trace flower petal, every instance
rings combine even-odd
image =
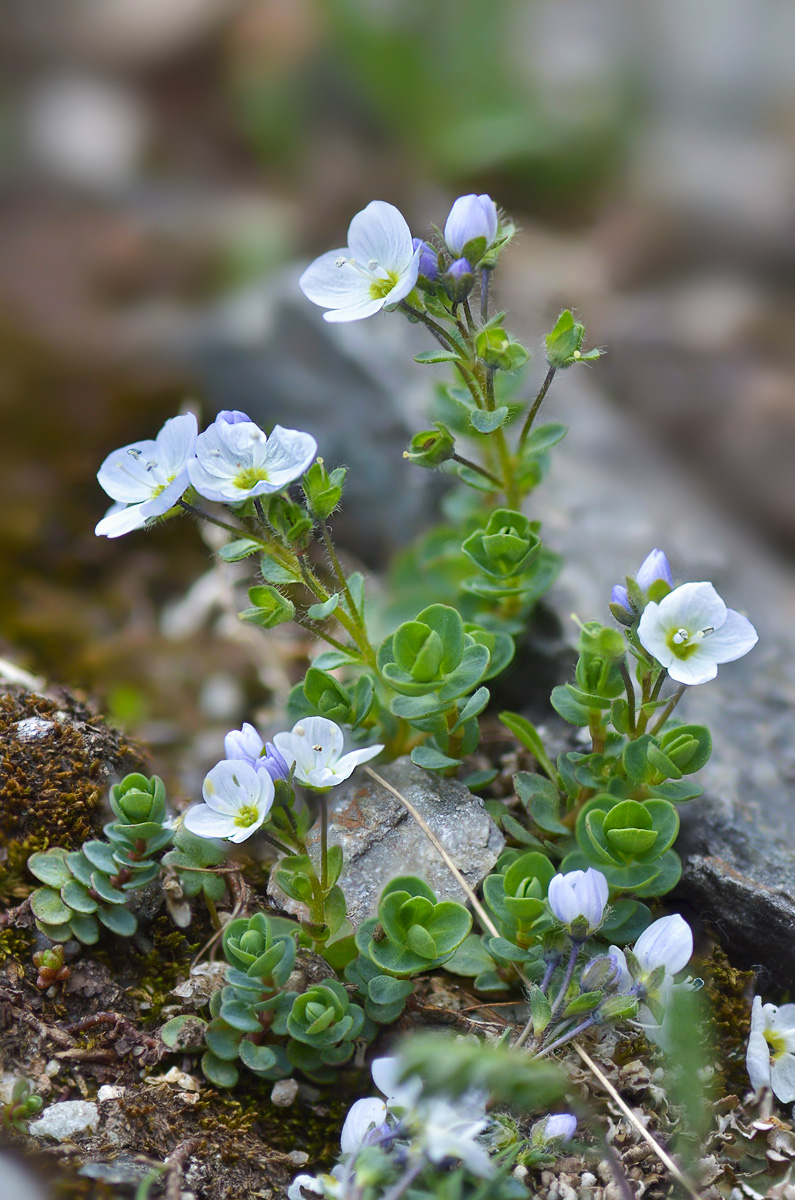
[[[268,480],[272,485],[277,485],[279,490],[300,476],[309,468],[317,453],[317,443],[313,436],[306,432],[284,428],[276,424],[267,443],[264,466],[268,474]]]
[[[580,915],[579,906],[570,880],[573,875],[580,876],[584,872],[570,872],[566,875],[555,875],[549,884],[548,893],[548,902],[555,916],[564,924],[570,924]]]
[[[157,454],[158,462],[166,476],[175,474],[182,471],[188,459],[193,456],[198,430],[196,418],[191,412],[167,420],[156,439]]]
[[[361,302],[362,298],[370,296],[370,280],[346,261],[350,256],[350,250],[346,247],[327,252],[317,258],[305,269],[299,280],[299,286],[308,299],[321,307],[334,308],[345,308]],[[340,265],[341,260],[346,260]]]
[[[368,297],[360,300],[357,304],[331,310],[323,314],[324,320],[330,323],[344,323],[368,318],[382,309],[386,302],[384,298],[376,299],[370,298],[368,289]]]
[[[372,259],[383,269],[401,274],[408,269],[414,257],[413,239],[407,221],[396,207],[386,202],[377,200],[371,202],[352,219],[348,232],[348,244],[353,257],[366,269]]]
[[[224,751],[226,759],[243,759],[253,766],[262,753],[264,747],[263,740],[254,726],[247,722],[242,725],[241,730],[231,730],[224,738]]]
[[[205,804],[197,804],[192,807],[184,814],[183,823],[188,830],[200,837],[209,838],[227,838],[235,832],[237,828],[232,815],[218,812],[211,809]]]
[[[788,1103],[795,1100],[795,1056],[789,1053],[785,1053],[772,1062],[770,1081],[774,1093],[782,1103]]]
[[[385,747],[381,744],[374,745],[357,749],[341,757],[334,767],[334,774],[340,781],[349,777],[357,766],[376,757]]]
[[[678,913],[654,921],[640,936],[632,950],[645,973],[651,973],[661,965],[669,974],[674,975],[683,970],[692,957],[693,949],[693,936],[689,925]]]
[[[153,481],[147,467],[149,463],[157,461],[157,443],[152,440],[146,440],[131,444],[114,451],[106,457],[97,474],[98,482],[112,499],[126,503],[137,503],[150,498],[153,490]]]
[[[677,682],[691,686],[699,685],[710,681],[715,678],[718,672],[717,663],[703,642],[687,659],[681,659],[674,655],[671,656],[671,661],[668,665],[668,672],[671,679]]]
[[[342,1154],[348,1154],[354,1152],[360,1148],[368,1131],[372,1128],[383,1124],[387,1116],[387,1107],[382,1099],[373,1097],[360,1099],[353,1104],[346,1117],[341,1133],[340,1143]]]
[[[682,626],[693,631],[709,628],[718,629],[724,624],[727,616],[727,607],[711,583],[707,582],[689,582],[681,585],[664,597],[659,606],[661,618],[670,630]]]
[[[265,791],[267,795],[267,786],[261,774],[248,763],[242,760],[223,760],[210,770],[205,778],[202,791],[205,803],[216,812],[231,814],[237,813],[241,807],[259,806]],[[270,784],[271,796],[273,791],[272,781],[266,776]]]
[[[661,580],[673,587],[673,578],[669,562],[664,552],[656,548],[647,555],[636,574],[636,581],[643,591],[647,591],[656,581]]]
[[[95,527],[95,535],[113,538],[123,535],[136,529],[143,528],[147,519],[146,505],[142,503],[128,505],[114,504]]]
[[[737,611],[728,609],[725,623],[706,639],[703,644],[718,664],[734,661],[748,653],[758,642],[758,633],[750,621]]]

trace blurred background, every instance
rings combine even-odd
[[[284,696],[304,647],[282,631],[264,647],[236,622],[231,578],[207,577],[211,550],[186,522],[108,543],[92,533],[107,503],[93,476],[110,449],[155,432],[188,398],[210,419],[218,408],[240,406],[262,421],[313,428],[328,463],[355,462],[368,508],[356,518],[356,490],[339,531],[349,553],[371,566],[431,516],[433,479],[397,483],[398,509],[384,479],[405,480],[400,454],[430,385],[405,352],[403,323],[385,318],[331,331],[296,289],[300,267],[312,255],[342,243],[351,215],[374,197],[397,203],[419,235],[444,220],[451,200],[465,191],[488,191],[523,228],[497,287],[515,328],[535,345],[560,307],[573,305],[587,326],[589,343],[609,348],[594,382],[657,442],[667,445],[712,495],[781,557],[795,550],[795,70],[795,6],[785,0],[488,0],[69,0],[10,0],[0,40],[0,654],[51,679],[86,689],[168,763],[177,754],[185,787],[219,748],[222,732]]]

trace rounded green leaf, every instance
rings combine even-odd
[[[121,936],[130,937],[135,933],[137,926],[137,919],[131,911],[119,905],[105,907],[101,906],[96,913],[100,922],[113,932]]]
[[[86,887],[73,878],[61,888],[60,894],[63,901],[69,908],[79,913],[88,914],[95,912],[98,906],[97,901],[90,896]]]
[[[257,1045],[245,1038],[240,1044],[238,1053],[240,1060],[252,1071],[262,1073],[272,1070],[277,1061],[276,1056],[270,1047]]]
[[[202,1071],[208,1081],[219,1087],[226,1088],[234,1087],[239,1078],[239,1072],[232,1062],[223,1060],[210,1051],[206,1051],[201,1060]]]
[[[54,849],[45,852],[35,853],[28,858],[27,866],[30,871],[37,879],[53,888],[59,889],[70,881],[72,876],[67,864],[66,853],[60,849]]]
[[[70,925],[73,936],[84,945],[93,945],[99,940],[99,926],[95,916],[90,914],[74,914],[70,922]]]
[[[33,892],[30,898],[30,906],[35,918],[49,925],[57,925],[68,924],[73,912],[62,900],[58,891],[51,887],[42,887]]]

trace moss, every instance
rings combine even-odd
[[[4,799],[0,815],[0,841],[22,840],[30,852],[55,845],[72,850],[101,831],[103,794],[110,777],[141,767],[141,755],[126,743],[119,733],[109,728],[94,711],[71,694],[63,693],[57,700],[15,688],[0,697],[0,790]],[[20,737],[19,723],[33,718],[49,722],[51,727],[38,737]]]
[[[22,840],[12,839],[3,845],[0,864],[0,907],[10,907],[26,899],[38,884],[27,871],[27,860],[33,853],[46,847],[47,839],[39,835],[32,835]]]
[[[711,1014],[711,1032],[715,1043],[712,1061],[719,1065],[721,1083],[724,1094],[733,1092],[740,1095],[749,1087],[745,1063],[745,1052],[750,1029],[750,1006],[748,998],[755,974],[732,967],[724,951],[716,945],[709,960],[704,965],[705,991]]]
[[[128,990],[128,994],[137,1001],[142,1014],[147,1019],[158,1020],[164,1004],[174,1002],[170,995],[176,985],[188,976],[192,959],[201,945],[201,941],[189,942],[182,931],[176,929],[168,916],[160,913],[146,929],[146,933],[153,946],[145,954],[132,943],[129,953],[130,966],[140,982]]]
[[[32,930],[9,927],[0,932],[0,964],[10,959],[22,964],[27,960],[34,941],[34,936]]]

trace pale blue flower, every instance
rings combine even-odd
[[[362,1098],[355,1102],[349,1110],[342,1128],[340,1141],[342,1154],[351,1154],[370,1141],[374,1132],[380,1132],[385,1126],[388,1113],[387,1105],[381,1098]]]
[[[224,740],[225,758],[245,761],[257,770],[265,770],[274,781],[279,778],[287,780],[289,773],[289,765],[272,742],[264,742],[254,726],[246,722],[240,730],[229,731]]]
[[[197,437],[197,420],[191,413],[169,419],[154,440],[146,440],[131,444],[113,452],[104,461],[97,475],[100,485],[116,502],[96,527],[95,534],[113,538],[142,527],[150,520],[165,513],[176,504],[188,486],[188,465],[194,456]]]
[[[445,243],[451,254],[456,258],[464,256],[468,245],[482,237],[485,243],[483,249],[488,249],[496,239],[499,227],[499,218],[495,203],[487,194],[470,194],[458,198],[454,203],[446,221],[444,232]]]
[[[376,756],[384,747],[380,744],[363,747],[343,755],[344,741],[341,728],[327,718],[312,716],[303,719],[296,723],[291,732],[277,733],[274,738],[275,746],[289,766],[295,765],[294,777],[297,782],[307,787],[324,790],[342,783],[352,774],[356,766]]]
[[[555,1140],[568,1141],[574,1136],[578,1123],[575,1115],[567,1113],[552,1114],[546,1118],[543,1131],[544,1140],[549,1141]]]
[[[225,412],[196,440],[196,458],[188,464],[189,481],[198,493],[207,499],[224,503],[238,503],[248,498],[281,491],[308,469],[317,453],[317,443],[310,434],[275,426],[269,438],[254,422],[237,420],[230,423]]]
[[[349,322],[369,317],[386,306],[398,304],[416,285],[422,251],[420,247],[415,248],[409,226],[397,208],[383,201],[373,201],[352,219],[348,232],[348,246],[322,254],[302,274],[298,285],[310,301],[329,310],[324,313],[324,319],[331,322]]]
[[[610,954],[617,962],[620,973],[618,988],[619,993],[636,995],[642,1000],[648,998],[666,1014],[660,1023],[647,1005],[641,1003],[636,1023],[650,1040],[664,1048],[670,1043],[670,1032],[667,1014],[670,1010],[670,1001],[675,989],[690,986],[687,982],[676,984],[673,978],[686,967],[693,953],[693,935],[689,925],[678,913],[654,921],[640,936],[632,949],[635,962],[631,971],[624,953],[619,947],[610,946]]]
[[[605,876],[593,867],[586,871],[578,870],[553,876],[548,891],[548,904],[555,917],[577,937],[588,936],[599,928],[603,920],[608,898],[608,886]]]
[[[425,241],[415,237],[412,242],[415,252],[419,250],[420,254],[419,261],[419,275],[432,284],[438,279],[438,252]]]
[[[717,675],[718,665],[738,659],[750,651],[758,640],[758,634],[749,620],[736,611],[729,610],[710,582],[685,583],[673,590],[658,603],[650,602],[643,611],[638,628],[638,636],[642,645],[666,669],[673,680],[688,685],[696,685],[709,681]]]
[[[459,258],[452,262],[446,271],[442,279],[447,294],[454,303],[460,303],[467,298],[472,289],[474,278],[472,266],[466,258]]]
[[[639,587],[646,593],[656,581],[662,581],[673,587],[673,577],[670,565],[666,555],[663,551],[655,548],[646,557],[637,572],[635,577]]]
[[[224,760],[211,769],[204,780],[203,793],[204,803],[195,805],[184,814],[183,823],[190,832],[204,838],[225,838],[235,843],[246,841],[265,821],[272,807],[274,798],[274,784],[267,771],[258,771],[243,760]]]

